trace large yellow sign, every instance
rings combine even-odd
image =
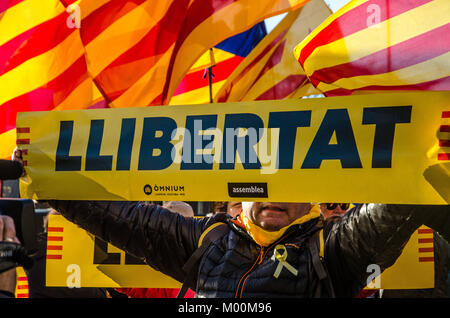
[[[47,251],[46,286],[93,287],[130,287],[153,288],[181,288],[181,283],[153,269],[139,260],[119,249],[102,241],[70,222],[60,215],[50,215],[49,219]],[[423,226],[414,232],[401,255],[393,265],[376,278],[377,268],[367,267],[367,273],[375,277],[372,288],[396,289],[434,288],[434,267],[433,234],[431,229]]]
[[[142,200],[155,201],[177,200],[192,201],[231,200],[297,202],[361,202],[427,204],[447,204],[450,200],[449,110],[450,92],[410,92],[345,97],[178,106],[20,113],[17,122],[19,147],[25,151],[27,177],[21,181],[22,196],[35,199],[52,199]]]
[[[142,261],[101,240],[67,220],[62,215],[49,215],[46,272],[46,286],[80,287],[120,287],[177,288],[181,287],[181,283],[153,269]]]

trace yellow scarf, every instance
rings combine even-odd
[[[320,209],[317,205],[313,205],[309,213],[297,219],[288,225],[284,227],[277,231],[267,231],[255,224],[247,217],[246,213],[241,213],[240,216],[241,220],[247,231],[257,244],[261,246],[267,246],[274,242],[283,235],[286,230],[292,225],[304,223],[312,219],[316,218],[320,216]]]

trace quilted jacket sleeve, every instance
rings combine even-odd
[[[367,272],[369,264],[377,264],[382,271],[394,264],[412,234],[420,225],[424,224],[433,228],[449,240],[450,236],[450,205],[427,206],[411,205],[398,205],[366,204],[353,210],[340,219],[329,225],[326,234],[324,259],[333,282],[334,288],[337,296],[348,297],[353,297],[363,288],[367,285],[367,277],[374,272]]]
[[[182,268],[184,264],[197,247],[198,241],[204,228],[207,218],[201,219],[187,218],[156,205],[138,202],[78,201],[49,201],[49,204],[69,220],[96,236],[137,257],[144,258],[149,265],[179,281],[183,281],[184,275]]]

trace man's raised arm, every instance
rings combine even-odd
[[[181,268],[196,248],[206,220],[200,220],[192,218],[187,218],[156,205],[137,202],[100,201],[48,201],[51,206],[69,220],[96,236],[133,255],[140,258],[145,258],[146,262],[154,268],[180,281],[184,280],[184,274]]]
[[[450,237],[450,205],[400,205],[366,204],[356,209],[352,210],[333,224],[329,225],[325,246],[325,260],[335,286],[341,287],[342,290],[336,290],[337,295],[352,297],[367,285],[367,277],[371,272],[367,273],[368,266],[372,264],[379,266],[381,272],[395,263],[413,232],[424,223],[438,232],[448,241]],[[356,286],[348,283],[348,282],[357,282]]]

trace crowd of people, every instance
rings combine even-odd
[[[327,269],[335,263],[325,261],[323,257],[350,257],[341,255],[342,252],[329,249],[324,242],[330,242],[330,232],[340,230],[338,225],[346,218],[363,213],[362,206],[367,210],[369,206],[344,203],[321,203],[317,205],[307,204],[283,203],[217,202],[210,202],[211,211],[205,217],[195,218],[196,214],[191,205],[185,202],[171,201],[165,202],[160,206],[150,203],[141,206],[142,209],[149,210],[160,215],[161,219],[174,218],[188,230],[196,233],[195,224],[188,224],[193,222],[202,224],[199,234],[212,225],[204,225],[200,219],[209,220],[204,224],[216,222],[229,225],[228,232],[218,239],[221,250],[225,248],[230,251],[214,255],[218,251],[207,253],[208,267],[201,270],[198,279],[180,297],[191,298],[195,297],[197,291],[208,297],[257,297],[269,295],[265,286],[252,281],[251,272],[256,271],[256,264],[269,262],[280,267],[279,278],[273,278],[273,269],[264,269],[267,265],[260,266],[264,270],[259,274],[265,276],[276,287],[281,281],[289,288],[288,292],[269,292],[271,296],[289,297],[294,296],[319,297],[332,297],[336,296],[373,298],[414,297],[450,297],[450,244],[435,230],[434,235],[435,275],[435,287],[430,289],[410,290],[387,290],[363,289],[364,276],[362,263],[360,273],[361,278],[359,283],[343,288],[338,285],[342,280],[332,275],[349,275],[342,266],[359,266],[353,260],[334,269]],[[54,207],[44,204],[48,212],[44,219],[43,232],[38,234],[39,250],[33,255],[34,265],[26,271],[30,298],[176,298],[179,294],[181,289],[167,288],[87,288],[49,287],[45,286],[46,239],[48,215],[57,214],[61,211],[76,223],[78,219],[71,215],[71,210],[79,210],[78,203],[74,203],[77,207],[71,208],[68,202],[50,202]],[[303,263],[308,257],[299,253],[293,258],[291,254],[303,250],[311,245],[306,236],[299,232],[303,226],[305,233],[320,232],[324,246],[318,248],[327,251],[318,251],[324,277],[320,277],[320,269],[313,273],[307,273],[309,277],[316,277],[319,281],[309,286],[304,281],[299,291],[299,278],[288,268],[295,268],[295,272],[309,270]],[[240,254],[248,251],[252,264],[248,263],[241,272],[239,280],[231,274],[241,268],[224,269],[230,260],[225,261],[221,260],[240,245],[234,241],[248,240],[259,248],[256,258],[254,251],[239,250]],[[15,269],[0,274],[0,297],[14,297],[15,281]],[[1,236],[3,241],[18,241],[7,217],[2,217]],[[401,252],[401,244],[393,244],[392,248],[397,251],[383,251],[393,254],[388,262],[382,260],[384,269],[392,264]],[[355,253],[364,239],[363,237],[354,239],[356,244],[350,241],[347,247],[352,249],[351,253]],[[180,269],[170,268],[167,273],[183,282],[184,273],[179,273]],[[139,205],[121,202],[119,210],[136,209]],[[221,279],[213,283],[220,288],[211,291],[209,280],[217,274]],[[154,253],[161,250],[159,241],[156,247],[138,247]],[[139,251],[138,256],[142,257],[148,251]],[[375,233],[367,233],[369,241]],[[148,244],[146,238],[141,238],[144,244]],[[180,264],[189,259],[188,254]],[[349,226],[365,226],[356,223]],[[243,261],[237,258],[233,263]],[[198,281],[203,276],[205,281]],[[404,242],[409,235],[405,234]],[[163,244],[168,247],[174,244]],[[339,239],[347,239],[345,235]],[[310,262],[314,262],[312,254]],[[85,225],[90,230],[91,225]],[[124,236],[120,241],[126,241]],[[396,223],[399,228],[402,224]],[[247,294],[247,288],[251,293]]]

